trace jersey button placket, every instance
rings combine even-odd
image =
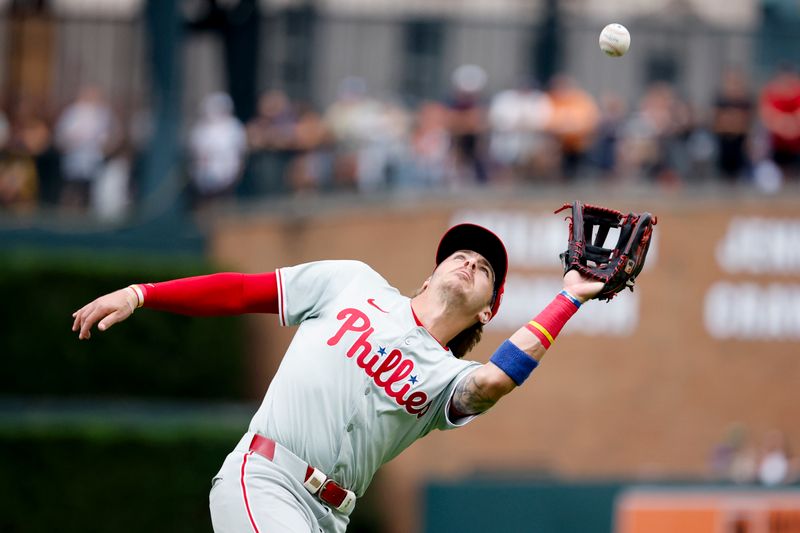
[[[403,340],[403,344],[406,346],[411,346],[415,340],[419,338],[420,334],[420,327],[416,327],[408,332]]]

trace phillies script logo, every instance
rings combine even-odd
[[[381,362],[379,355],[373,353],[373,348],[369,341],[369,337],[374,331],[366,314],[355,308],[346,308],[338,313],[337,319],[344,321],[340,328],[334,336],[326,341],[329,346],[336,346],[347,332],[361,333],[359,337],[355,340],[346,353],[348,358],[356,357],[356,363],[380,387],[401,406],[409,413],[421,417],[426,414],[430,407],[427,394],[421,390],[408,393],[412,385],[406,383],[396,389],[392,387],[405,379],[414,371],[414,361],[405,358],[400,350],[394,349]]]

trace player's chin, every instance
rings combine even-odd
[[[468,294],[476,290],[476,286],[475,282],[472,278],[467,275],[456,273],[453,277],[453,284],[463,291]]]
[[[451,302],[464,302],[469,300],[470,293],[470,289],[461,278],[456,277],[445,281],[440,287],[442,294],[445,295],[446,299]]]
[[[479,312],[486,306],[490,296],[485,291],[470,284],[458,283],[452,285],[448,291],[448,299],[452,304],[457,305],[467,314],[473,314]]]
[[[460,293],[466,295],[468,295],[474,290],[472,281],[460,275],[455,275],[446,283],[446,287],[451,291]]]

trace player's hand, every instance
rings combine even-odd
[[[563,288],[582,302],[584,302],[596,296],[604,288],[604,283],[583,276],[576,270],[570,270],[565,275]]]
[[[113,325],[124,320],[132,315],[138,303],[136,295],[132,289],[126,288],[105,295],[91,302],[72,314],[74,320],[72,331],[79,332],[79,339],[91,339],[91,328],[98,322],[98,331],[105,331]]]

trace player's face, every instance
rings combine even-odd
[[[478,312],[490,306],[493,290],[495,275],[491,265],[481,254],[467,250],[461,250],[456,252],[443,261],[434,272],[430,284],[434,290],[438,290],[449,302],[464,306],[468,312]]]

